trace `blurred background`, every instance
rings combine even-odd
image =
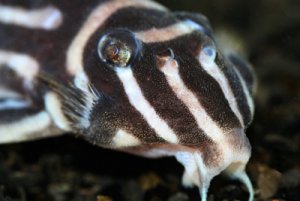
[[[300,0],[253,0],[249,1],[231,0],[160,0],[160,2],[173,10],[182,11],[200,12],[208,17],[216,34],[220,40],[229,39],[225,45],[229,45],[238,50],[247,57],[254,67],[259,81],[256,96],[256,114],[253,122],[247,133],[253,148],[253,153],[247,169],[256,190],[256,201],[300,201]],[[41,140],[33,142],[11,145],[0,146],[0,200],[11,201],[33,201],[37,200],[54,201],[108,201],[112,200],[119,201],[200,201],[197,188],[186,189],[181,186],[181,179],[183,168],[172,158],[150,160],[107,150],[92,146],[84,141],[68,136],[58,138]],[[209,201],[228,200],[247,200],[248,195],[246,189],[238,182],[218,176],[213,181],[209,193]]]

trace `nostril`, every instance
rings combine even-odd
[[[174,51],[170,48],[168,48],[168,50],[170,54],[170,58],[172,59],[176,58],[175,57]]]
[[[176,58],[175,57],[175,56],[174,52],[172,48],[168,48],[157,52],[157,57],[170,57],[172,59]]]
[[[167,62],[172,62],[174,60],[175,56],[174,52],[171,48],[167,48],[167,49],[158,53],[156,57],[157,59],[157,64],[158,68],[162,68]]]

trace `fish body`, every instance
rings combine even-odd
[[[252,97],[255,78],[251,66],[236,54],[224,55],[219,49],[208,21],[202,14],[183,12],[172,12],[163,6],[152,1],[129,0],[75,1],[18,1],[0,0],[0,143],[18,142],[70,133],[81,137],[98,146],[123,151],[148,157],[174,156],[185,167],[182,183],[186,186],[198,185],[202,201],[207,200],[207,192],[212,178],[224,171],[233,177],[241,180],[247,187],[250,193],[249,200],[253,200],[253,188],[245,171],[245,167],[251,154],[251,147],[244,132],[252,120],[254,109]]]

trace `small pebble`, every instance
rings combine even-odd
[[[145,174],[141,176],[140,175],[139,182],[139,183],[142,189],[145,191],[149,190],[154,188],[161,183],[161,178],[156,174],[152,172]]]
[[[259,189],[260,195],[263,199],[266,199],[272,197],[277,191],[282,177],[281,173],[274,169],[272,169],[269,167],[265,165],[260,165],[258,171],[259,169],[259,174],[257,184]]]
[[[102,195],[98,195],[97,198],[97,200],[95,201],[113,201],[113,199],[111,197]]]

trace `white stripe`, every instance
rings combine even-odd
[[[248,87],[247,87],[245,82],[240,73],[236,68],[233,68],[235,71],[241,83],[243,90],[243,91],[245,94],[247,102],[248,107],[249,106],[251,114],[252,116],[254,113],[254,103],[252,98],[249,92]]]
[[[14,99],[21,98],[21,94],[18,93],[12,90],[8,89],[5,88],[0,86],[0,99]]]
[[[178,143],[178,139],[176,135],[163,119],[159,117],[155,110],[145,98],[143,95],[141,90],[136,80],[133,75],[131,68],[123,69],[120,68],[116,70],[117,75],[121,81],[123,85],[125,91],[131,104],[136,108],[145,119],[151,128],[155,131],[157,135],[170,142],[171,143]]]
[[[39,69],[39,65],[37,61],[32,57],[28,55],[14,52],[6,51],[0,49],[0,69],[2,65],[5,65],[10,68],[14,71],[16,72],[16,74],[25,79],[25,85],[30,86],[31,86],[31,83],[34,78],[38,73]]]
[[[83,71],[83,51],[86,44],[90,38],[93,33],[104,23],[106,19],[110,16],[116,11],[121,8],[128,7],[128,6],[143,7],[165,10],[165,8],[151,1],[142,0],[144,1],[136,0],[123,0],[119,1],[111,1],[104,3],[100,4],[89,16],[78,33],[69,47],[67,53],[67,71],[72,75],[78,74],[76,73]]]
[[[35,134],[38,137],[42,137],[43,133],[42,132],[49,128],[51,124],[51,120],[50,117],[47,112],[43,111],[32,116],[29,116],[19,121],[12,123],[8,123],[4,125],[0,125],[0,144],[3,143],[10,142],[14,142],[26,140],[33,138],[35,138],[31,135]]]
[[[27,10],[20,8],[16,7],[12,7],[0,5],[0,22],[7,24],[13,24],[29,28],[39,28],[47,30],[52,30],[57,28],[62,24],[63,18],[61,13],[57,8],[50,6],[44,8],[32,10]]]
[[[229,83],[226,77],[215,62],[216,50],[212,47],[204,47],[200,52],[199,57],[199,61],[204,70],[217,81],[222,90],[223,93],[228,102],[231,109],[232,110],[242,126],[244,128],[244,124],[242,116],[238,108],[237,102],[235,97],[232,91]],[[208,50],[209,52],[206,51]]]
[[[112,141],[114,146],[119,147],[125,147],[136,146],[141,145],[141,141],[136,137],[129,133],[123,130],[118,130]]]
[[[223,132],[207,113],[205,109],[199,102],[196,96],[186,87],[179,74],[177,61],[168,57],[164,66],[163,65],[160,69],[165,75],[167,79],[168,83],[176,95],[187,107],[195,119],[199,128],[201,128],[213,141],[218,142],[222,140],[224,135]]]
[[[0,112],[1,110],[18,109],[25,108],[30,106],[30,103],[26,101],[22,100],[12,99],[7,99],[9,100],[1,101],[0,102]]]
[[[205,29],[201,26],[190,20],[186,20],[186,21],[179,22],[177,23],[164,28],[156,29],[158,28],[153,28],[149,30],[145,31],[137,32],[135,33],[137,37],[141,40],[146,43],[161,42],[168,41],[184,35],[189,34],[196,30],[201,30]]]
[[[55,93],[51,92],[48,92],[45,96],[45,105],[46,109],[50,115],[53,121],[57,127],[65,131],[71,131],[71,129],[69,123],[69,122],[64,115],[62,111],[62,106],[60,101],[58,97]]]

